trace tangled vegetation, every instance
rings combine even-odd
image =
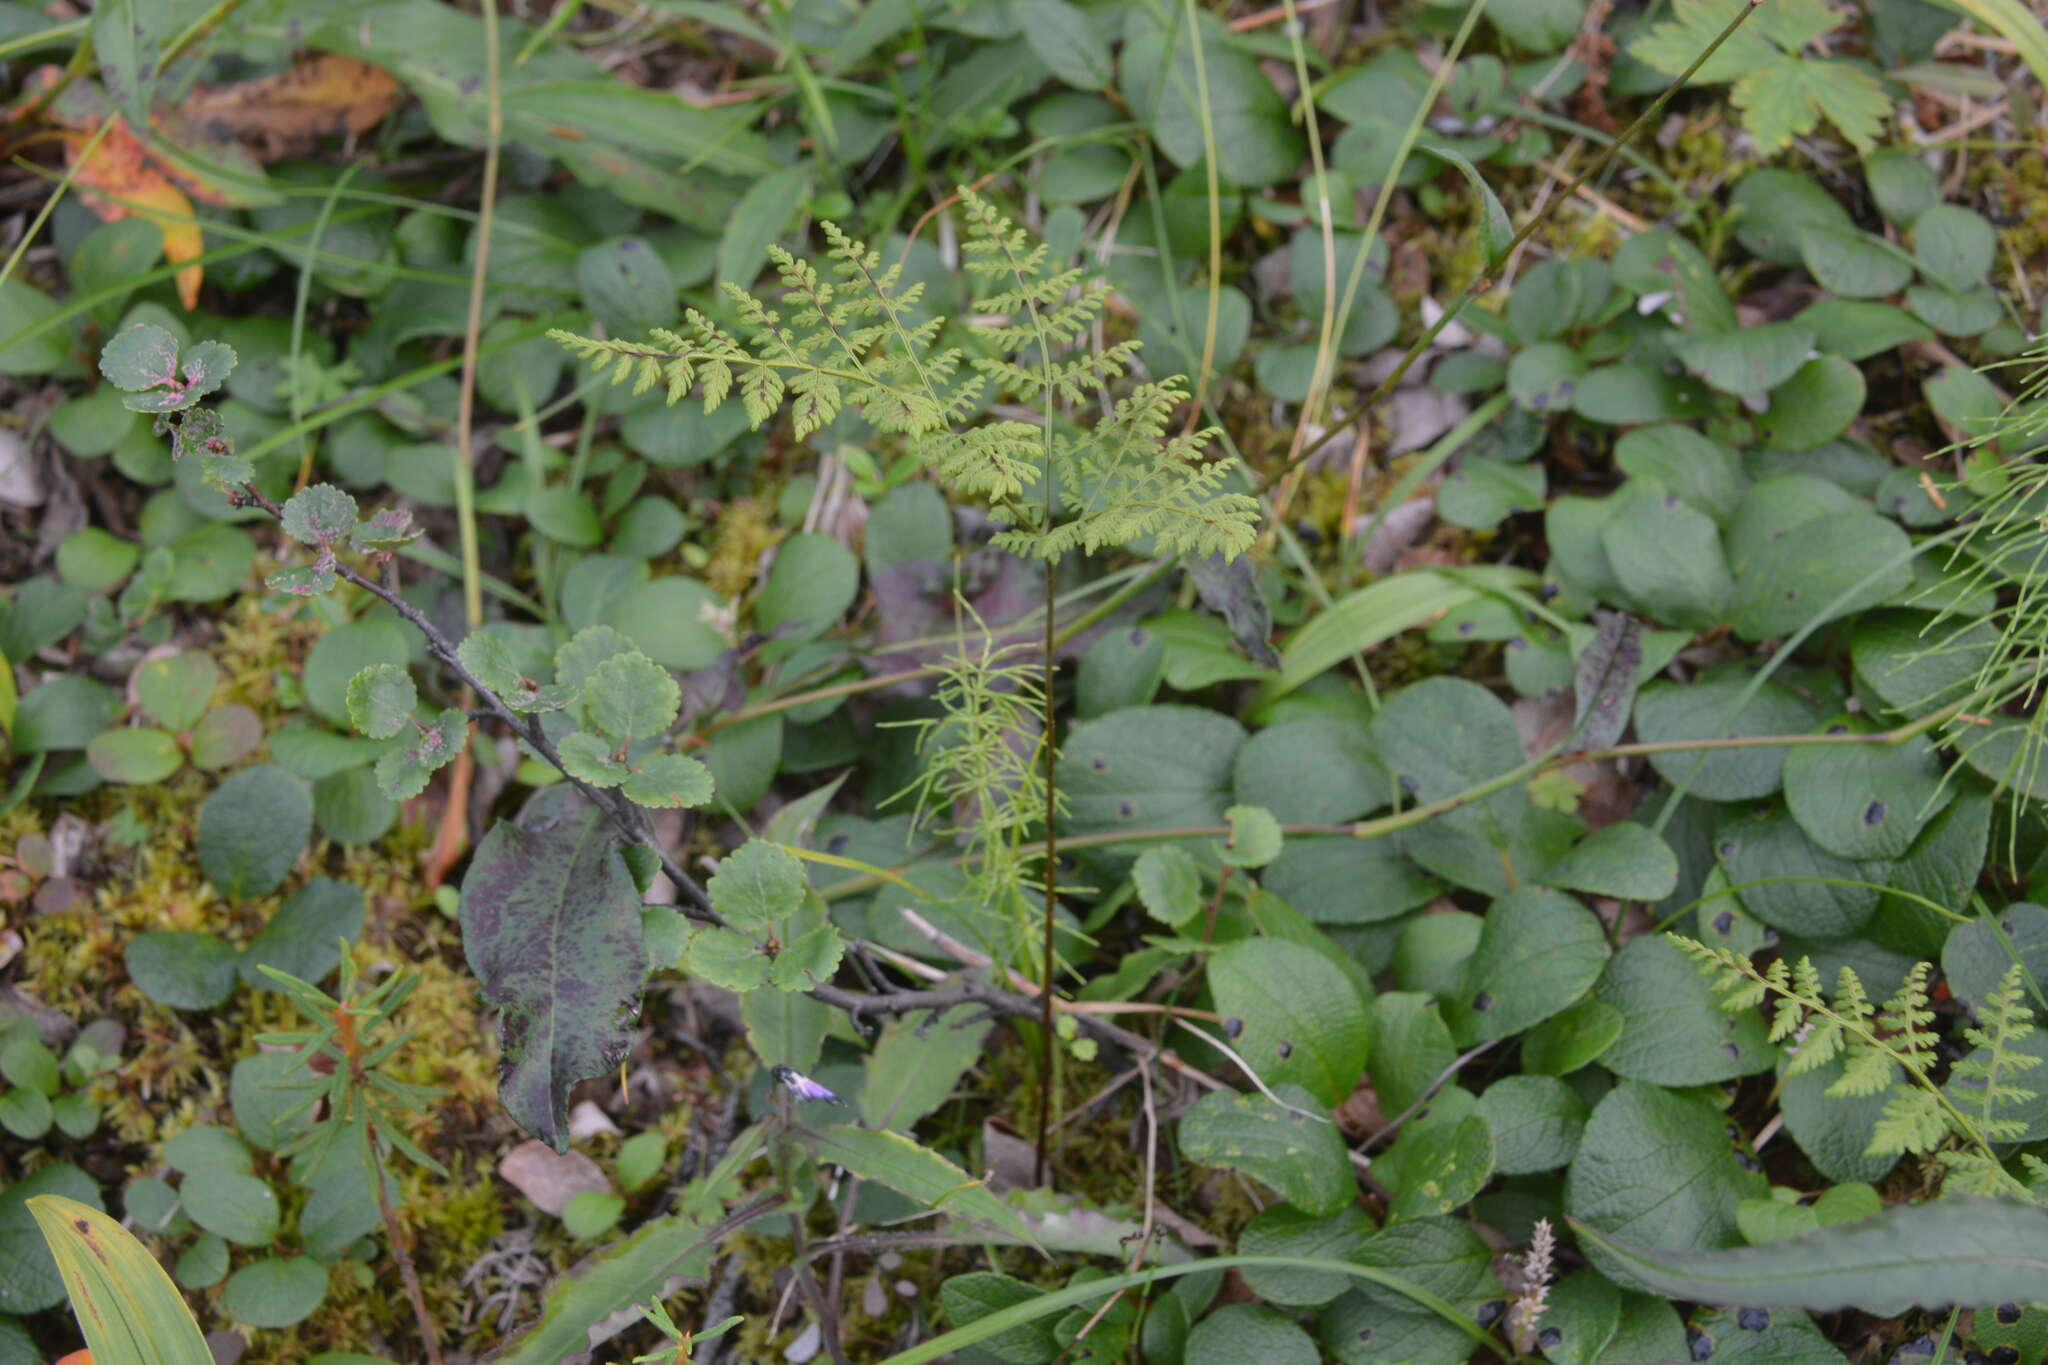
[[[0,1362],[138,1362],[1142,1362],[1146,1365],[2034,1360],[2048,1350],[2048,1081],[2048,721],[2048,342],[2042,341],[2048,27],[2009,0],[1425,0],[1366,10],[1323,0],[837,0],[476,7],[439,0],[115,0],[7,15],[16,148],[0,299],[0,974]]]

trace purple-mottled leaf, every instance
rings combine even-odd
[[[1278,669],[1281,663],[1271,643],[1272,622],[1270,610],[1258,582],[1257,568],[1249,557],[1241,555],[1227,561],[1221,554],[1187,559],[1186,567],[1204,605],[1228,625],[1234,639],[1252,661],[1263,667]]]
[[[602,815],[569,789],[554,789],[533,798],[515,822],[500,822],[483,838],[463,883],[459,908],[466,956],[487,1000],[499,1009],[500,1100],[515,1123],[562,1151],[568,1146],[567,1097],[574,1083],[611,1072],[629,1048],[648,964],[641,928],[640,903],[630,872]]]
[[[99,363],[101,373],[120,390],[136,392],[177,380],[178,343],[167,329],[139,322],[115,334],[103,348]]]
[[[1617,742],[1627,726],[1639,682],[1643,656],[1641,622],[1621,613],[1595,613],[1599,623],[1598,634],[1577,659],[1575,686],[1576,698],[1577,745],[1583,749],[1604,749]]]

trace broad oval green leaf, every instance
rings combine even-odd
[[[1370,1037],[1367,1008],[1349,979],[1323,955],[1302,944],[1271,938],[1255,938],[1230,945],[1209,960],[1209,976],[1218,1012],[1244,1021],[1234,1047],[1270,1085],[1288,1081],[1302,1086],[1332,1108],[1349,1095],[1365,1069]]]
[[[1786,805],[1809,839],[1831,854],[1849,859],[1889,859],[1905,855],[1921,831],[1953,795],[1943,780],[1941,763],[1932,742],[1924,735],[1916,735],[1896,744],[1874,742],[1800,746],[1787,755],[1784,773]],[[1835,729],[1869,734],[1876,730],[1869,723],[1845,719]]]
[[[87,759],[94,771],[110,782],[138,785],[156,784],[171,776],[183,764],[184,756],[173,736],[159,729],[128,727],[103,732],[92,739],[86,748]]]
[[[1723,1129],[1724,1118],[1706,1103],[1636,1081],[1624,1080],[1596,1106],[1566,1180],[1565,1210],[1577,1222],[1625,1243],[1667,1251],[1697,1251],[1729,1246],[1740,1240],[1734,1211],[1741,1198],[1763,1196],[1768,1186],[1761,1174],[1744,1168]],[[1650,1288],[1631,1274],[1634,1261],[1605,1253],[1603,1242],[1588,1247],[1594,1266],[1625,1287]]]
[[[1769,1070],[1777,1056],[1754,1012],[1723,1012],[1695,964],[1661,935],[1645,935],[1630,942],[1610,961],[1592,999],[1620,1013],[1620,1026],[1614,1041],[1598,1055],[1602,1064],[1622,1077],[1664,1085],[1699,1085]]]
[[[1296,1112],[1263,1096],[1216,1091],[1205,1095],[1181,1118],[1179,1140],[1182,1153],[1192,1161],[1238,1170],[1272,1187],[1294,1206],[1311,1214],[1328,1214],[1350,1202],[1356,1190],[1343,1140],[1333,1123],[1314,1117],[1313,1098],[1296,1086],[1275,1090],[1298,1109],[1309,1108],[1309,1113]]]
[[[1496,899],[1485,916],[1477,947],[1466,961],[1458,992],[1444,1003],[1444,1015],[1456,1039],[1465,1046],[1522,1032],[1575,1002],[1599,980],[1609,952],[1600,919],[1572,897],[1546,888],[1525,888]]]

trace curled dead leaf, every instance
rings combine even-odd
[[[232,84],[196,87],[177,110],[180,119],[214,138],[235,138],[250,144],[264,162],[309,151],[319,139],[332,136],[353,137],[370,130],[397,107],[404,95],[398,81],[383,69],[344,55],[324,54],[307,59],[275,75]]]

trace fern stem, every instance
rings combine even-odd
[[[1049,559],[1044,566],[1045,618],[1041,742],[1044,758],[1045,788],[1043,877],[1044,899],[1040,1061],[1040,1102],[1034,1161],[1034,1184],[1044,1184],[1047,1175],[1054,1090],[1054,1030],[1053,1011],[1056,959],[1057,866],[1055,704],[1053,686],[1055,640],[1054,611],[1055,585],[1053,563]]]

